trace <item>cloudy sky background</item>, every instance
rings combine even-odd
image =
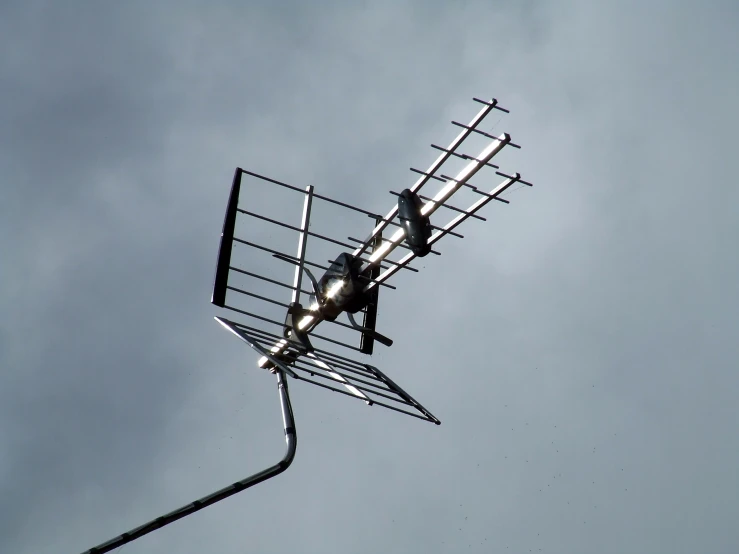
[[[256,355],[213,322],[210,289],[222,218],[233,170],[237,165],[384,212],[395,201],[386,191],[403,189],[415,180],[406,168],[426,166],[436,157],[428,143],[446,143],[457,134],[448,120],[468,120],[478,109],[470,97],[497,97],[512,113],[497,125],[524,148],[506,157],[504,166],[536,184],[510,194],[511,204],[487,206],[488,223],[467,222],[464,241],[443,241],[422,274],[399,275],[380,312],[380,326],[397,344],[372,358],[443,421],[439,427],[296,383],[292,387],[299,440],[296,460],[286,474],[119,549],[125,553],[359,552],[731,553],[739,550],[738,318],[739,284],[736,155],[739,13],[734,2],[402,2],[308,3],[78,2],[5,2],[0,5],[0,252],[0,553],[77,553],[275,462],[285,450],[274,380],[253,369]],[[418,317],[409,328],[401,317]]]

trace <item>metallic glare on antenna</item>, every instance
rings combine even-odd
[[[454,229],[470,218],[482,219],[477,212],[492,200],[509,203],[500,195],[515,183],[532,186],[517,173],[509,176],[490,161],[506,147],[520,148],[506,132],[496,137],[479,129],[486,117],[495,110],[508,114],[495,100],[473,99],[483,106],[468,124],[451,123],[462,130],[446,148],[431,145],[441,153],[426,171],[410,168],[419,176],[412,186],[394,194],[398,198],[385,216],[316,193],[312,185],[302,189],[240,168],[236,169],[225,214],[211,300],[214,305],[240,316],[247,316],[250,324],[218,316],[216,321],[260,354],[256,366],[276,375],[287,452],[277,464],[90,549],[82,554],[103,554],[286,471],[296,454],[297,436],[288,388],[288,377],[317,386],[439,425],[440,421],[378,368],[336,352],[337,347],[371,356],[375,342],[391,347],[393,341],[376,330],[379,290],[397,288],[386,281],[400,270],[419,271],[408,265],[417,258],[439,253],[431,247],[447,235],[463,238]],[[299,227],[241,208],[242,182],[246,176],[265,186],[271,185],[303,195],[303,209]],[[339,239],[310,230],[315,201],[375,219],[374,226],[366,239]],[[257,238],[236,235],[237,224],[244,219],[280,227],[299,233],[296,256],[256,242]],[[247,257],[248,267],[239,266],[235,258],[245,254],[266,253],[283,270],[286,264],[294,267],[292,285],[256,272],[254,258]],[[326,264],[306,258],[309,237],[342,248],[341,253]],[[489,168],[504,180],[486,192],[468,182],[472,177]],[[465,210],[448,203],[462,189],[481,196]],[[460,150],[473,136],[490,141],[475,156]],[[358,346],[330,334],[334,329],[359,335]],[[441,207],[458,214],[440,226],[433,224]],[[254,292],[254,288],[265,283],[282,287],[268,296]],[[451,177],[444,173],[459,160],[467,163]],[[264,307],[278,305],[285,315],[283,321]],[[442,188],[432,195],[418,194],[438,182]],[[282,289],[291,289],[290,303],[284,303]],[[247,309],[239,304],[249,301],[259,307]],[[303,293],[309,298],[304,306],[300,299]],[[314,270],[322,270],[321,278],[314,276]],[[403,255],[392,257],[396,250],[403,250]],[[310,290],[304,289],[305,277],[310,284]],[[328,334],[315,332],[320,325]],[[246,196],[246,207],[255,197]],[[345,313],[348,323],[338,320]],[[354,317],[361,313],[361,325]]]

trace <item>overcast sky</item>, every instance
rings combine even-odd
[[[119,549],[126,554],[377,552],[728,553],[739,551],[739,376],[739,266],[735,245],[739,224],[736,170],[739,13],[736,2],[311,2],[71,2],[3,1],[0,12],[0,553],[75,554],[276,462],[285,451],[274,378],[253,368],[258,356],[212,321],[220,312],[209,303],[215,256],[232,173],[239,166],[386,213],[395,200],[388,192],[414,183],[408,166],[425,167],[436,157],[429,143],[448,143],[457,133],[450,120],[469,120],[478,109],[471,97],[495,97],[512,112],[497,125],[524,148],[506,157],[504,167],[536,183],[483,210],[488,222],[467,222],[464,241],[444,239],[421,273],[396,276],[398,288],[380,300],[379,329],[396,340],[391,350],[379,346],[373,361],[443,420],[439,427],[294,382],[292,389],[299,440],[296,460],[285,474]]]

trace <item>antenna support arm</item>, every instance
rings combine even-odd
[[[295,456],[297,443],[297,437],[287,380],[282,370],[278,370],[276,374],[282,414],[284,431],[286,442],[286,451],[284,456],[276,465],[264,470],[173,511],[86,551],[82,554],[102,554],[111,551],[204,508],[220,501],[257,484],[276,476],[285,471],[291,464]]]

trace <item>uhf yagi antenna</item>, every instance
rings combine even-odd
[[[509,113],[494,100],[473,99],[482,107],[469,123],[451,122],[461,131],[447,147],[431,145],[440,154],[426,170],[410,169],[418,177],[411,186],[393,194],[392,206],[384,215],[317,193],[313,186],[297,187],[238,167],[235,172],[225,215],[211,302],[230,314],[214,318],[219,323],[257,352],[256,367],[276,376],[286,443],[285,457],[271,467],[173,511],[91,549],[86,554],[103,554],[285,471],[295,456],[297,436],[288,389],[289,378],[358,399],[370,406],[383,407],[436,424],[441,421],[387,375],[366,361],[378,342],[388,348],[394,342],[376,329],[380,291],[397,288],[388,281],[400,271],[417,272],[410,264],[419,257],[438,255],[437,242],[448,236],[463,238],[455,229],[470,218],[485,220],[477,213],[492,200],[508,203],[501,195],[516,183],[532,186],[517,173],[506,174],[491,160],[507,147],[519,148],[507,133],[496,136],[482,129],[482,124],[493,110]],[[373,221],[368,235],[363,239],[338,234],[339,223],[352,217]],[[282,221],[291,200],[303,200],[299,222]],[[293,246],[279,243],[278,233],[287,233]],[[491,189],[479,188],[493,176],[499,178]],[[331,222],[326,233],[316,230],[327,220]],[[466,209],[457,206],[466,199],[471,203]],[[331,209],[340,211],[331,217],[326,215]],[[265,214],[271,206],[276,216]],[[292,281],[285,282],[286,274],[292,274]]]

